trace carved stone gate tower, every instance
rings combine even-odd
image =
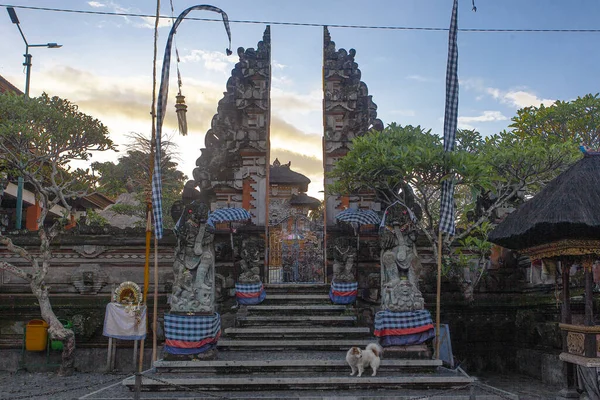
[[[266,200],[269,159],[271,64],[271,49],[270,26],[266,26],[262,41],[258,42],[257,48],[238,48],[239,61],[235,66],[227,83],[224,97],[219,101],[217,111],[205,136],[205,147],[197,160],[193,175],[195,183],[202,193],[204,201],[209,203],[211,209],[227,207],[242,207],[250,212],[255,225],[264,226],[266,222],[267,206]]]
[[[323,119],[324,123],[323,156],[324,169],[326,173],[332,170],[337,160],[345,156],[348,152],[353,138],[367,133],[371,129],[383,130],[383,122],[377,118],[377,107],[368,93],[367,85],[361,81],[361,73],[355,60],[356,50],[352,49],[348,51],[342,48],[338,50],[330,35],[328,28],[324,26],[323,45]],[[335,224],[335,216],[347,208],[363,208],[379,210],[380,206],[375,201],[373,193],[357,193],[351,196],[341,196],[327,194],[327,185],[332,183],[331,178],[325,177],[326,225],[330,226]]]

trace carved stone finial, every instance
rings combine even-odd
[[[274,168],[275,167],[279,167],[281,164],[279,160],[278,159],[277,157],[273,163]]]

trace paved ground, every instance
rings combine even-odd
[[[71,400],[95,392],[103,388],[109,388],[87,398],[91,399],[133,399],[133,393],[121,387],[120,381],[128,375],[123,374],[77,373],[69,377],[60,377],[53,373],[34,373],[24,372],[12,373],[0,372],[0,399],[5,400],[28,399]],[[497,375],[491,374],[478,377],[481,383],[518,395],[521,400],[540,400],[553,399],[560,388],[547,385],[535,379],[520,375]],[[203,394],[193,393],[178,397],[185,398],[206,399],[215,398],[240,399],[249,396],[249,394],[212,392]],[[402,397],[406,399],[437,395],[435,399],[451,399],[460,393],[440,393],[435,391],[427,392],[413,392],[402,392]],[[478,398],[486,399],[486,395],[494,394],[487,386],[478,386],[476,392]],[[276,392],[265,392],[264,398],[276,399],[283,397]],[[142,399],[147,398],[172,398],[164,394],[156,396],[148,393],[142,395]],[[373,395],[373,393],[363,393],[357,392],[352,394],[358,397],[365,395]],[[398,396],[382,395],[382,399],[400,398]],[[291,400],[288,392],[284,398]],[[333,396],[337,393],[330,392],[327,396]],[[318,396],[318,391],[309,395]],[[120,384],[111,387],[115,382]],[[309,394],[303,391],[303,395]]]

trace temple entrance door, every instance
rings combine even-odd
[[[302,215],[293,215],[269,227],[269,283],[324,283],[323,243],[323,226],[319,223],[314,222]]]

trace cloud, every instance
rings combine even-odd
[[[155,25],[155,17],[140,17],[140,18],[142,22],[140,24],[139,22],[132,24],[136,27],[143,28],[149,28],[154,29]],[[166,27],[170,27],[172,24],[172,20],[167,18],[160,18],[159,21],[158,27],[161,28]]]
[[[229,74],[229,70],[238,62],[238,59],[234,57],[228,56],[224,53],[217,51],[208,51],[196,49],[195,50],[191,50],[189,54],[180,57],[181,63],[192,62],[200,62],[207,69]]]
[[[88,1],[88,5],[95,8],[99,8],[106,7],[106,4],[101,3],[96,1]]]
[[[556,100],[550,99],[544,99],[538,98],[535,94],[521,90],[516,91],[509,91],[503,95],[503,102],[505,102],[521,108],[532,106],[538,107],[542,104],[545,106],[549,106],[553,104]]]
[[[307,94],[301,94],[289,91],[276,87],[271,87],[271,97],[272,101],[275,105],[274,108],[284,110],[292,110],[295,112],[304,112],[321,111],[322,101],[322,90],[314,90]]]
[[[101,120],[110,130],[111,139],[119,145],[121,152],[125,150],[123,145],[128,142],[126,135],[131,131],[149,134],[151,127],[150,113],[152,84],[150,76],[135,76],[113,77],[98,75],[67,66],[56,66],[35,72],[38,77],[34,82],[33,93],[40,92],[41,88],[49,94],[66,98],[78,105],[81,111]],[[322,144],[321,133],[317,128],[313,133],[307,131],[306,125],[286,117],[288,115],[300,115],[299,121],[306,120],[305,115],[313,110],[320,112],[320,98],[316,91],[307,95],[285,91],[280,89],[271,91],[278,100],[271,117],[271,161],[278,157],[283,162],[292,161],[292,165],[297,171],[306,175],[313,181],[310,190],[312,196],[318,197],[318,190],[322,190]],[[204,145],[204,136],[209,127],[225,88],[225,82],[220,83],[186,78],[183,90],[188,108],[187,119],[190,133],[185,137],[175,134],[174,141],[178,144],[181,155],[180,170],[190,176],[194,168],[194,163]],[[163,130],[165,134],[176,132],[177,128],[173,97],[176,92],[176,83],[174,78],[169,92],[171,96],[167,105],[167,112]],[[94,161],[114,160],[118,155],[99,154],[94,156]]]
[[[517,108],[522,108],[532,106],[538,107],[543,103],[546,107],[552,104],[557,100],[540,98],[534,93],[524,88],[519,88],[508,90],[500,90],[502,89],[487,86],[482,78],[467,78],[459,82],[461,87],[467,90],[472,90],[490,96],[504,104]],[[478,95],[478,100],[481,98]]]
[[[287,66],[287,65],[282,64],[275,60],[273,60],[272,63],[271,62],[273,68],[282,70],[288,67]]]
[[[426,82],[428,83],[437,81],[435,79],[431,78],[416,74],[414,74],[406,77],[406,79],[421,82]]]
[[[278,76],[272,75],[272,81],[273,85],[282,86],[289,86],[294,82],[287,76]]]
[[[483,122],[504,121],[509,119],[499,111],[483,111],[482,115],[469,117],[467,116],[458,116],[458,126],[463,129],[476,129],[471,123],[478,122]]]
[[[298,154],[300,154],[318,159],[322,159],[322,139],[320,134],[315,134],[307,133],[297,128],[277,115],[273,115],[271,119],[271,148],[274,150],[292,150]]]

